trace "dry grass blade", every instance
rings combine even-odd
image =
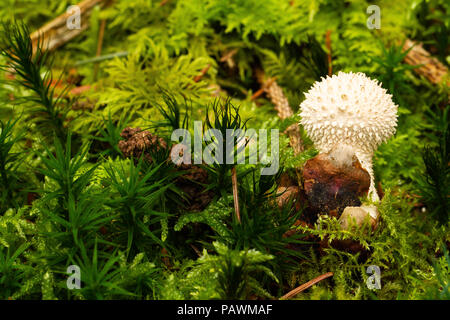
[[[317,283],[329,277],[333,276],[333,274],[332,272],[328,272],[318,277],[313,279],[302,285],[294,289],[286,294],[279,299],[282,300],[288,299],[293,297],[299,293],[307,289]]]
[[[194,77],[194,82],[199,82],[202,78],[208,71],[211,66],[209,63],[205,68],[202,69],[200,74]]]
[[[99,57],[101,55],[103,44],[104,35],[106,23],[106,20],[102,18],[101,23],[98,38],[96,54],[96,57]],[[94,81],[97,80],[98,71],[99,65],[99,64],[97,61],[94,66]]]
[[[233,197],[235,210],[237,219],[240,224],[241,222],[239,205],[238,188],[237,176],[235,167],[234,166],[231,170],[232,179]]]
[[[327,30],[326,35],[326,45],[328,52],[327,56],[328,62],[328,75],[331,76],[332,76],[332,55],[331,36],[331,30]]]

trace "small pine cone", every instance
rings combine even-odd
[[[124,129],[123,129],[122,133],[119,135],[123,138],[127,140],[128,139],[135,135],[137,133],[143,130],[140,129],[142,128],[134,128],[128,127]]]

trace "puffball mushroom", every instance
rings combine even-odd
[[[305,94],[306,98],[300,105],[301,123],[319,151],[326,154],[334,147],[341,145],[347,145],[352,149],[362,166],[370,175],[369,197],[374,201],[379,200],[374,183],[374,176],[372,166],[372,158],[374,152],[380,144],[390,138],[395,132],[397,121],[397,106],[392,100],[392,96],[382,87],[378,81],[370,79],[364,73],[348,73],[341,72],[337,74],[315,82],[311,89]]]

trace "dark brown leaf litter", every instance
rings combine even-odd
[[[214,193],[211,191],[206,191],[205,185],[208,183],[208,172],[202,167],[190,164],[181,164],[178,168],[183,171],[187,171],[183,176],[178,177],[175,183],[177,187],[183,191],[186,196],[187,200],[185,202],[186,210],[195,212],[204,210],[214,197]]]

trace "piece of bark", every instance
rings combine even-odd
[[[284,207],[290,203],[295,206],[296,210],[299,210],[301,205],[301,191],[300,187],[296,186],[282,187],[282,186],[277,189],[277,194],[280,194],[277,198],[277,204],[279,208],[280,208]]]
[[[309,215],[315,216],[322,214],[339,217],[343,210],[349,206],[360,206],[361,202],[359,198],[367,195],[370,184],[370,177],[367,171],[361,167],[361,165],[355,155],[344,150],[337,148],[328,153],[320,154],[306,162],[303,169],[304,187],[309,206],[308,209]]]
[[[276,203],[280,209],[291,203],[291,206],[295,206],[295,210],[298,211],[305,206],[306,201],[306,197],[304,192],[294,179],[290,177],[287,173],[283,173],[280,178],[276,192],[277,196],[276,199]]]
[[[69,12],[62,14],[31,34],[31,38],[34,51],[36,48],[39,41],[42,48],[40,49],[51,51],[65,44],[80,34],[86,29],[88,28],[89,18],[93,8],[97,5],[104,5],[110,1],[108,0],[84,0],[77,4],[80,10],[80,29],[69,29],[67,26],[67,22],[73,13]]]
[[[431,82],[435,84],[441,83],[445,77],[448,73],[447,67],[434,57],[431,56],[430,53],[423,48],[421,43],[417,43],[408,39],[407,39],[403,47],[403,50],[407,50],[412,47],[412,48],[408,53],[405,58],[405,62],[411,65],[423,65],[419,67],[414,69],[415,72],[425,77]],[[447,86],[450,86],[450,81],[447,82]]]

